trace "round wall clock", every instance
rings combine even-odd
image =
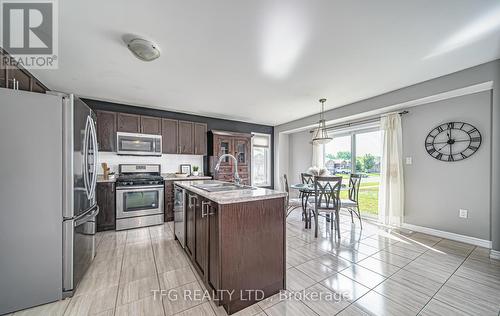
[[[455,161],[459,161],[467,158],[474,154],[480,147],[482,140],[481,133],[475,127],[470,124],[462,122],[448,122],[440,125],[430,131],[425,141],[425,147],[427,152],[434,158],[443,161],[447,161],[451,162]]]

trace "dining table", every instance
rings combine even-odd
[[[289,185],[291,189],[298,190],[300,193],[301,202],[305,221],[305,228],[310,230],[311,226],[311,221],[309,221],[307,214],[307,209],[308,201],[311,196],[315,194],[315,190],[314,183],[300,183],[296,184]],[[345,191],[350,189],[350,187],[344,184],[341,184],[340,191]],[[328,223],[330,220],[330,216],[327,214],[326,218]],[[325,190],[328,191],[328,189]]]

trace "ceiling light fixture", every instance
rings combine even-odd
[[[320,144],[325,144],[331,141],[333,137],[329,137],[326,127],[325,121],[324,118],[324,104],[326,101],[325,97],[319,100],[320,104],[321,102],[321,107],[320,118],[318,123],[318,127],[314,132],[312,141],[315,143]]]
[[[160,50],[157,44],[151,41],[140,38],[135,38],[128,41],[127,46],[132,53],[139,59],[145,61],[151,61],[157,59],[160,55]]]

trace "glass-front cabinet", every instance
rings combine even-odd
[[[248,165],[249,152],[250,148],[248,139],[236,139],[234,140],[235,148],[235,157],[237,158],[238,164],[239,166]]]
[[[210,135],[209,144],[209,153],[211,164],[211,169],[214,180],[233,181],[236,166],[233,160],[228,157],[222,159],[218,172],[215,171],[215,167],[220,157],[224,154],[230,154],[234,156],[238,163],[238,173],[243,184],[250,184],[251,166],[251,142],[252,134],[237,133],[222,131],[214,131],[212,130]]]

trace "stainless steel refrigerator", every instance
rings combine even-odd
[[[0,280],[0,314],[11,312],[54,301],[71,295],[95,256],[95,218],[99,211],[96,201],[95,192],[97,176],[97,146],[95,114],[85,103],[71,95],[61,94],[41,94],[0,88]]]

